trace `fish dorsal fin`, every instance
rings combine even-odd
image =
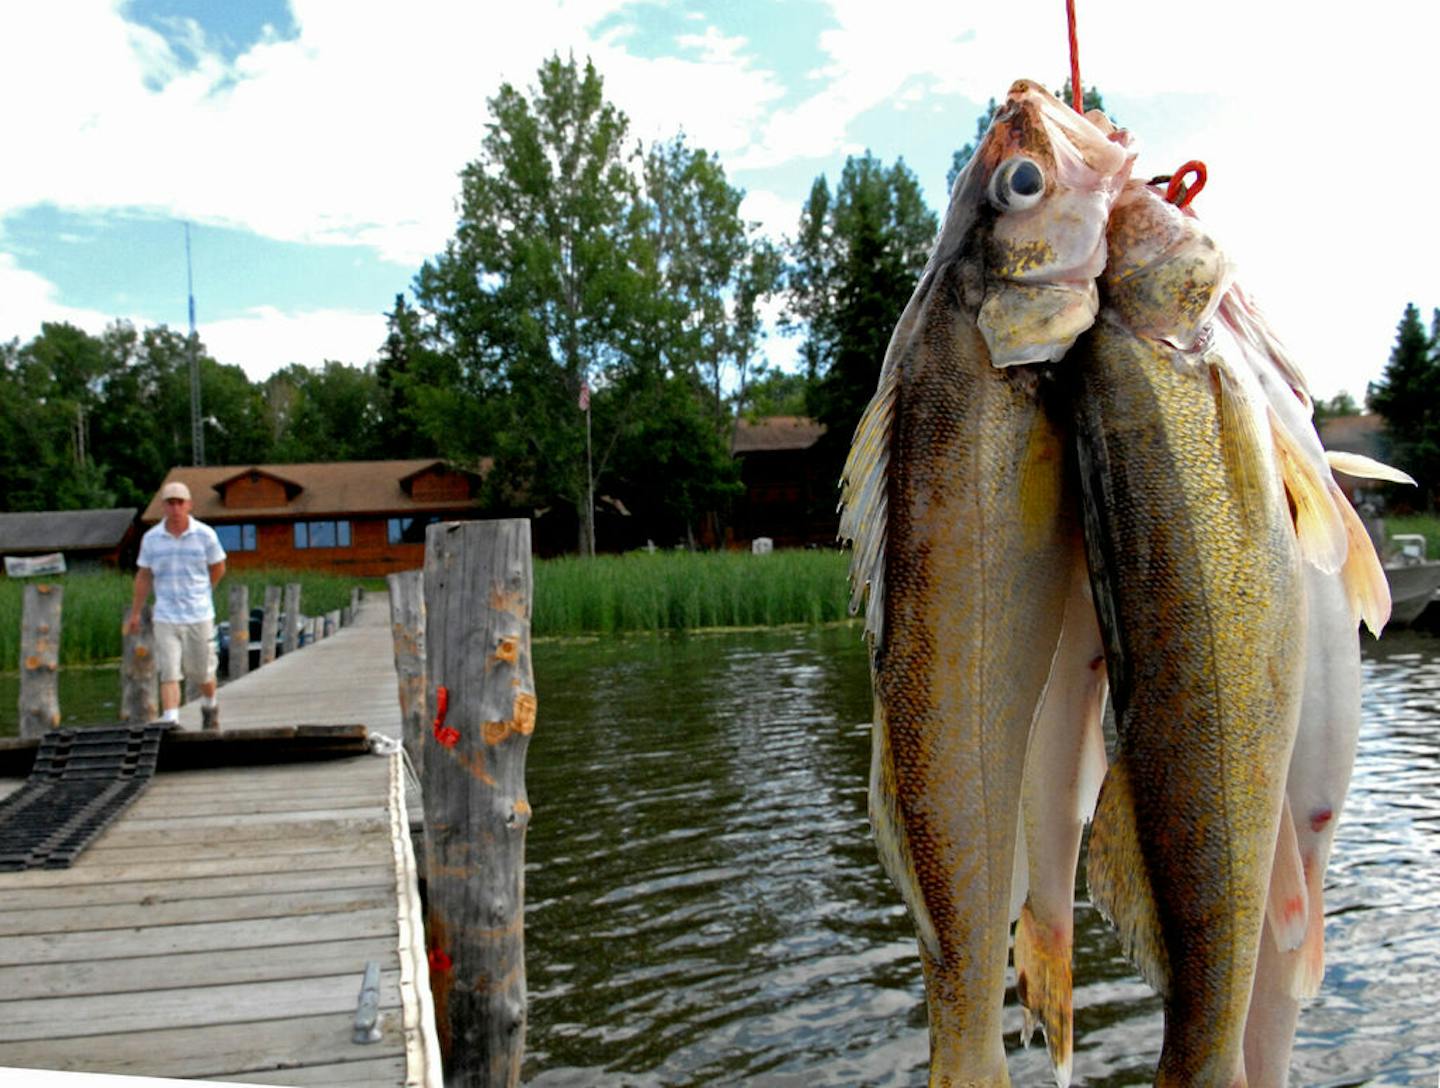
[[[885,541],[887,536],[889,457],[897,385],[896,368],[886,363],[877,390],[858,423],[842,476],[839,536],[853,542],[850,575],[852,615],[865,603],[865,631],[874,648],[882,643],[885,560]]]
[[[852,541],[853,548],[849,572],[851,591],[850,610],[853,615],[865,603],[865,631],[873,650],[882,645],[885,590],[885,546],[888,530],[888,487],[893,424],[899,385],[899,356],[905,350],[935,275],[933,259],[892,333],[875,392],[857,424],[841,477],[839,539]]]
[[[1392,603],[1388,580],[1369,534],[1359,516],[1332,480],[1335,504],[1340,512],[1349,544],[1341,577],[1357,621],[1362,619],[1374,636],[1379,637],[1390,616]]]
[[[1219,317],[1239,337],[1249,350],[1268,362],[1283,378],[1308,413],[1314,407],[1305,376],[1271,328],[1260,311],[1237,284],[1232,284],[1219,308]]]
[[[1326,458],[1332,470],[1354,477],[1379,480],[1415,486],[1416,482],[1411,476],[1403,471],[1363,455],[1344,451],[1326,450]]]
[[[1332,478],[1325,476],[1306,454],[1302,446],[1282,423],[1274,409],[1269,408],[1270,425],[1282,478],[1295,510],[1295,525],[1302,556],[1323,573],[1337,573],[1345,563],[1348,549],[1348,536],[1341,512],[1335,500],[1337,494]]]
[[[1170,967],[1159,922],[1159,915],[1140,843],[1127,760],[1122,756],[1109,770],[1102,786],[1090,837],[1087,866],[1087,882],[1093,903],[1117,930],[1123,951],[1150,985],[1163,997],[1170,997]]]
[[[1290,804],[1287,798],[1282,806],[1266,907],[1269,931],[1280,952],[1289,952],[1299,948],[1305,937],[1309,917],[1308,896],[1305,874]]]

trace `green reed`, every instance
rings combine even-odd
[[[0,579],[0,673],[18,669],[23,587],[26,582],[49,582],[63,587],[60,659],[63,666],[117,659],[122,653],[121,624],[133,598],[134,574],[109,571],[77,571],[60,575],[28,579]],[[349,604],[352,586],[359,584],[374,592],[384,593],[384,581],[278,569],[227,574],[214,595],[217,621],[229,619],[228,588],[239,580],[249,586],[250,607],[262,606],[266,584],[301,583],[301,611],[314,616]]]
[[[1415,514],[1417,515],[1385,516],[1385,528],[1388,536],[1399,534],[1420,534],[1426,536],[1427,546],[1426,559],[1440,559],[1440,516],[1432,514]]]
[[[835,551],[784,551],[761,556],[738,552],[695,553],[677,552],[635,553],[590,559],[564,558],[535,562],[533,631],[536,636],[595,634],[824,623],[848,617],[847,557]]]

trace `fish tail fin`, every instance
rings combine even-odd
[[[1360,454],[1334,450],[1326,450],[1326,459],[1333,471],[1356,477],[1379,480],[1416,486],[1416,481],[1407,472]]]
[[[1037,1023],[1042,1028],[1058,1088],[1068,1088],[1071,1078],[1073,1047],[1072,978],[1072,932],[1043,924],[1034,914],[1031,903],[1027,900],[1021,912],[1015,933],[1014,953],[1017,993],[1023,1008],[1022,1042],[1027,1046]]]
[[[1335,492],[1332,478],[1316,467],[1273,410],[1269,409],[1271,430],[1284,484],[1294,508],[1295,526],[1302,556],[1323,573],[1335,573],[1341,569],[1347,557],[1348,537],[1342,514],[1334,500]]]
[[[1336,487],[1335,501],[1341,515],[1350,545],[1341,575],[1356,621],[1362,620],[1374,636],[1379,637],[1391,614],[1392,600],[1388,581],[1372,540],[1359,516]]]
[[[1211,362],[1220,431],[1220,448],[1237,502],[1252,524],[1261,522],[1267,504],[1265,498],[1268,488],[1263,469],[1267,459],[1262,454],[1263,446],[1256,416],[1243,390],[1223,360]]]
[[[1305,869],[1301,857],[1290,805],[1287,798],[1282,806],[1266,907],[1269,929],[1277,948],[1283,952],[1294,951],[1305,940],[1309,915],[1308,894]]]
[[[1093,903],[1117,930],[1125,954],[1157,992],[1167,998],[1171,989],[1168,957],[1161,935],[1158,912],[1141,848],[1128,763],[1122,756],[1109,770],[1102,786],[1091,831],[1087,868],[1087,882]]]
[[[1324,976],[1324,937],[1323,870],[1317,857],[1312,855],[1306,869],[1308,883],[1309,921],[1304,941],[1295,958],[1295,970],[1290,980],[1289,992],[1297,1000],[1309,999],[1318,995]]]

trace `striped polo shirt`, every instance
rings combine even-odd
[[[155,621],[169,623],[193,623],[214,619],[209,567],[225,559],[226,555],[213,528],[190,516],[187,529],[177,537],[167,531],[163,520],[143,535],[137,565],[150,569],[153,576],[155,602],[153,617]]]

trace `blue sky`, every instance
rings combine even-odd
[[[685,137],[718,154],[732,182],[747,191],[744,213],[777,238],[794,229],[801,202],[817,174],[836,178],[847,156],[869,149],[887,162],[903,156],[938,211],[951,151],[972,138],[979,111],[1020,76],[1059,86],[1068,69],[1062,0],[975,3],[853,0],[544,0],[509,6],[413,0],[400,7],[362,0],[62,0],[0,7],[0,303],[0,340],[32,338],[43,320],[68,320],[97,332],[111,320],[186,325],[184,226],[191,222],[198,329],[213,354],[259,378],[288,363],[369,362],[384,337],[384,313],[453,232],[457,172],[477,153],[487,100],[504,80],[525,86],[552,51],[592,57],[638,140]],[[1212,0],[1184,28],[1149,2],[1078,0],[1083,81],[1100,86],[1110,112],[1140,139],[1139,175],[1166,173],[1191,157],[1206,160],[1212,181],[1195,206],[1238,262],[1242,281],[1303,365],[1318,396],[1346,389],[1358,397],[1383,369],[1403,305],[1440,306],[1440,279],[1432,270],[1438,232],[1427,187],[1439,157],[1430,138],[1432,45],[1440,38],[1440,6],[1376,0],[1338,20],[1308,8]],[[779,366],[794,359],[795,341],[772,335],[765,352]]]

